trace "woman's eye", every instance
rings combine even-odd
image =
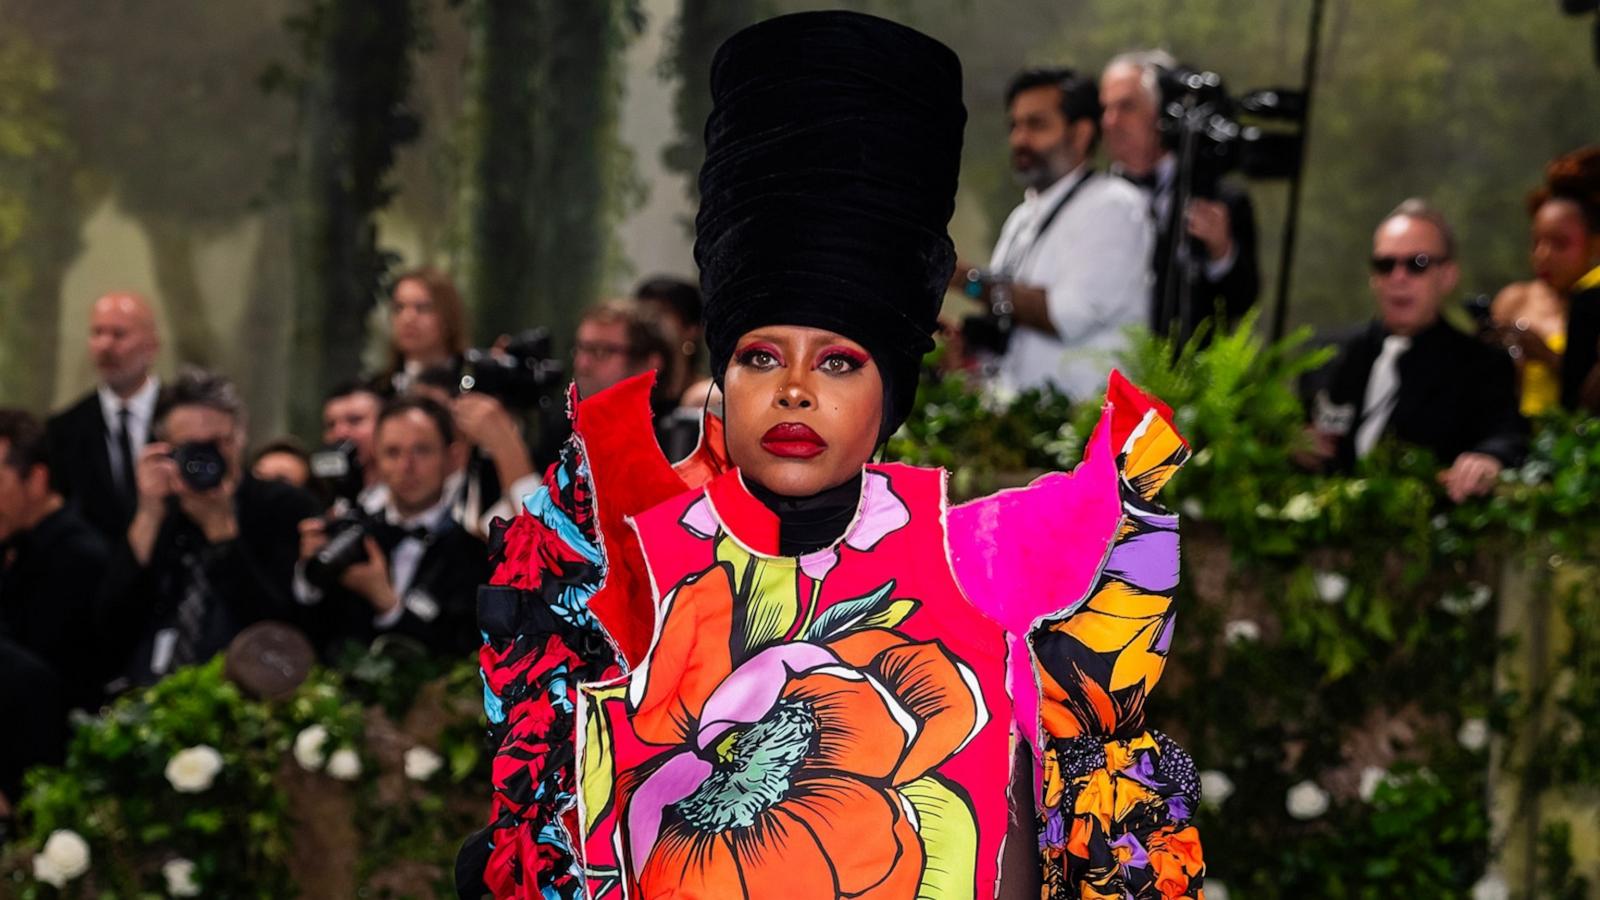
[[[818,367],[829,374],[844,374],[855,370],[861,367],[862,363],[854,357],[840,353],[835,353],[824,358]]]
[[[777,365],[778,361],[774,354],[767,350],[760,348],[752,348],[741,353],[738,358],[739,362],[743,365],[760,369],[770,368]]]

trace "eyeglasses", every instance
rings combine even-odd
[[[626,344],[610,342],[600,342],[580,341],[575,344],[573,353],[575,357],[587,355],[597,360],[603,361],[617,355],[626,353],[630,350]]]
[[[1383,256],[1373,257],[1370,261],[1371,268],[1374,273],[1383,276],[1390,275],[1398,265],[1403,265],[1408,273],[1412,275],[1420,275],[1432,267],[1448,261],[1448,256],[1435,257],[1428,254],[1418,254],[1410,257]]]

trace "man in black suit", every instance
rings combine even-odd
[[[120,541],[133,516],[137,500],[134,469],[140,453],[149,438],[160,385],[152,370],[160,345],[154,315],[147,300],[134,293],[118,292],[99,297],[91,311],[88,350],[100,379],[96,389],[48,422],[52,480],[59,492],[77,507],[85,519],[110,541]]]
[[[300,523],[300,564],[295,581],[295,597],[309,609],[313,632],[326,657],[336,656],[342,646],[367,643],[384,634],[401,635],[417,641],[435,655],[467,657],[482,643],[476,621],[476,590],[489,576],[486,545],[452,516],[453,499],[446,490],[447,476],[463,464],[467,447],[458,439],[450,411],[432,399],[415,395],[390,401],[380,413],[374,436],[374,458],[380,484],[387,486],[387,500],[382,511],[368,521],[364,555],[340,572],[322,576],[313,561],[330,542],[327,520],[312,517]]]
[[[0,409],[0,632],[31,652],[54,670],[61,688],[61,721],[69,708],[99,709],[102,689],[110,675],[95,627],[93,601],[108,565],[107,541],[85,523],[52,487],[43,425],[25,411]]]
[[[154,440],[143,449],[136,468],[137,506],[124,541],[114,548],[111,565],[97,605],[104,635],[120,637],[126,683],[150,684],[181,666],[205,661],[226,647],[241,629],[261,620],[291,618],[295,611],[290,588],[298,549],[298,523],[318,508],[310,495],[283,482],[255,480],[242,465],[246,415],[234,385],[220,376],[190,369],[164,390],[154,418]]]
[[[1256,228],[1253,207],[1245,191],[1227,182],[1201,187],[1180,211],[1174,198],[1179,180],[1178,159],[1164,140],[1159,125],[1163,74],[1178,68],[1175,59],[1160,50],[1121,54],[1109,63],[1101,76],[1102,137],[1114,171],[1147,190],[1158,237],[1152,263],[1153,279],[1150,321],[1153,331],[1185,342],[1201,322],[1221,312],[1223,326],[1236,322],[1255,302],[1261,285],[1256,256]]]
[[[1453,232],[1444,217],[1421,200],[1404,202],[1380,223],[1374,238],[1371,285],[1378,302],[1378,319],[1337,340],[1338,356],[1309,382],[1318,389],[1311,403],[1313,452],[1307,461],[1347,470],[1388,436],[1431,450],[1446,468],[1437,476],[1455,502],[1491,491],[1504,467],[1518,464],[1526,451],[1528,428],[1519,411],[1514,365],[1506,352],[1458,331],[1441,317],[1442,303],[1458,282]]]

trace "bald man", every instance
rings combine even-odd
[[[91,310],[88,349],[99,379],[96,389],[48,422],[52,478],[59,492],[78,507],[84,518],[116,545],[123,541],[135,507],[136,489],[132,472],[141,450],[147,442],[160,385],[152,370],[160,347],[154,312],[146,298],[132,292],[118,292],[99,297]]]

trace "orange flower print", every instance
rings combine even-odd
[[[887,627],[862,627],[766,646],[737,661],[728,637],[736,632],[734,578],[726,562],[676,590],[647,670],[635,674],[632,723],[639,738],[664,750],[642,769],[621,810],[619,842],[636,897],[732,900],[781,896],[798,900],[910,900],[916,896],[927,858],[909,786],[947,760],[977,734],[987,720],[974,673],[936,642],[917,642]]]

